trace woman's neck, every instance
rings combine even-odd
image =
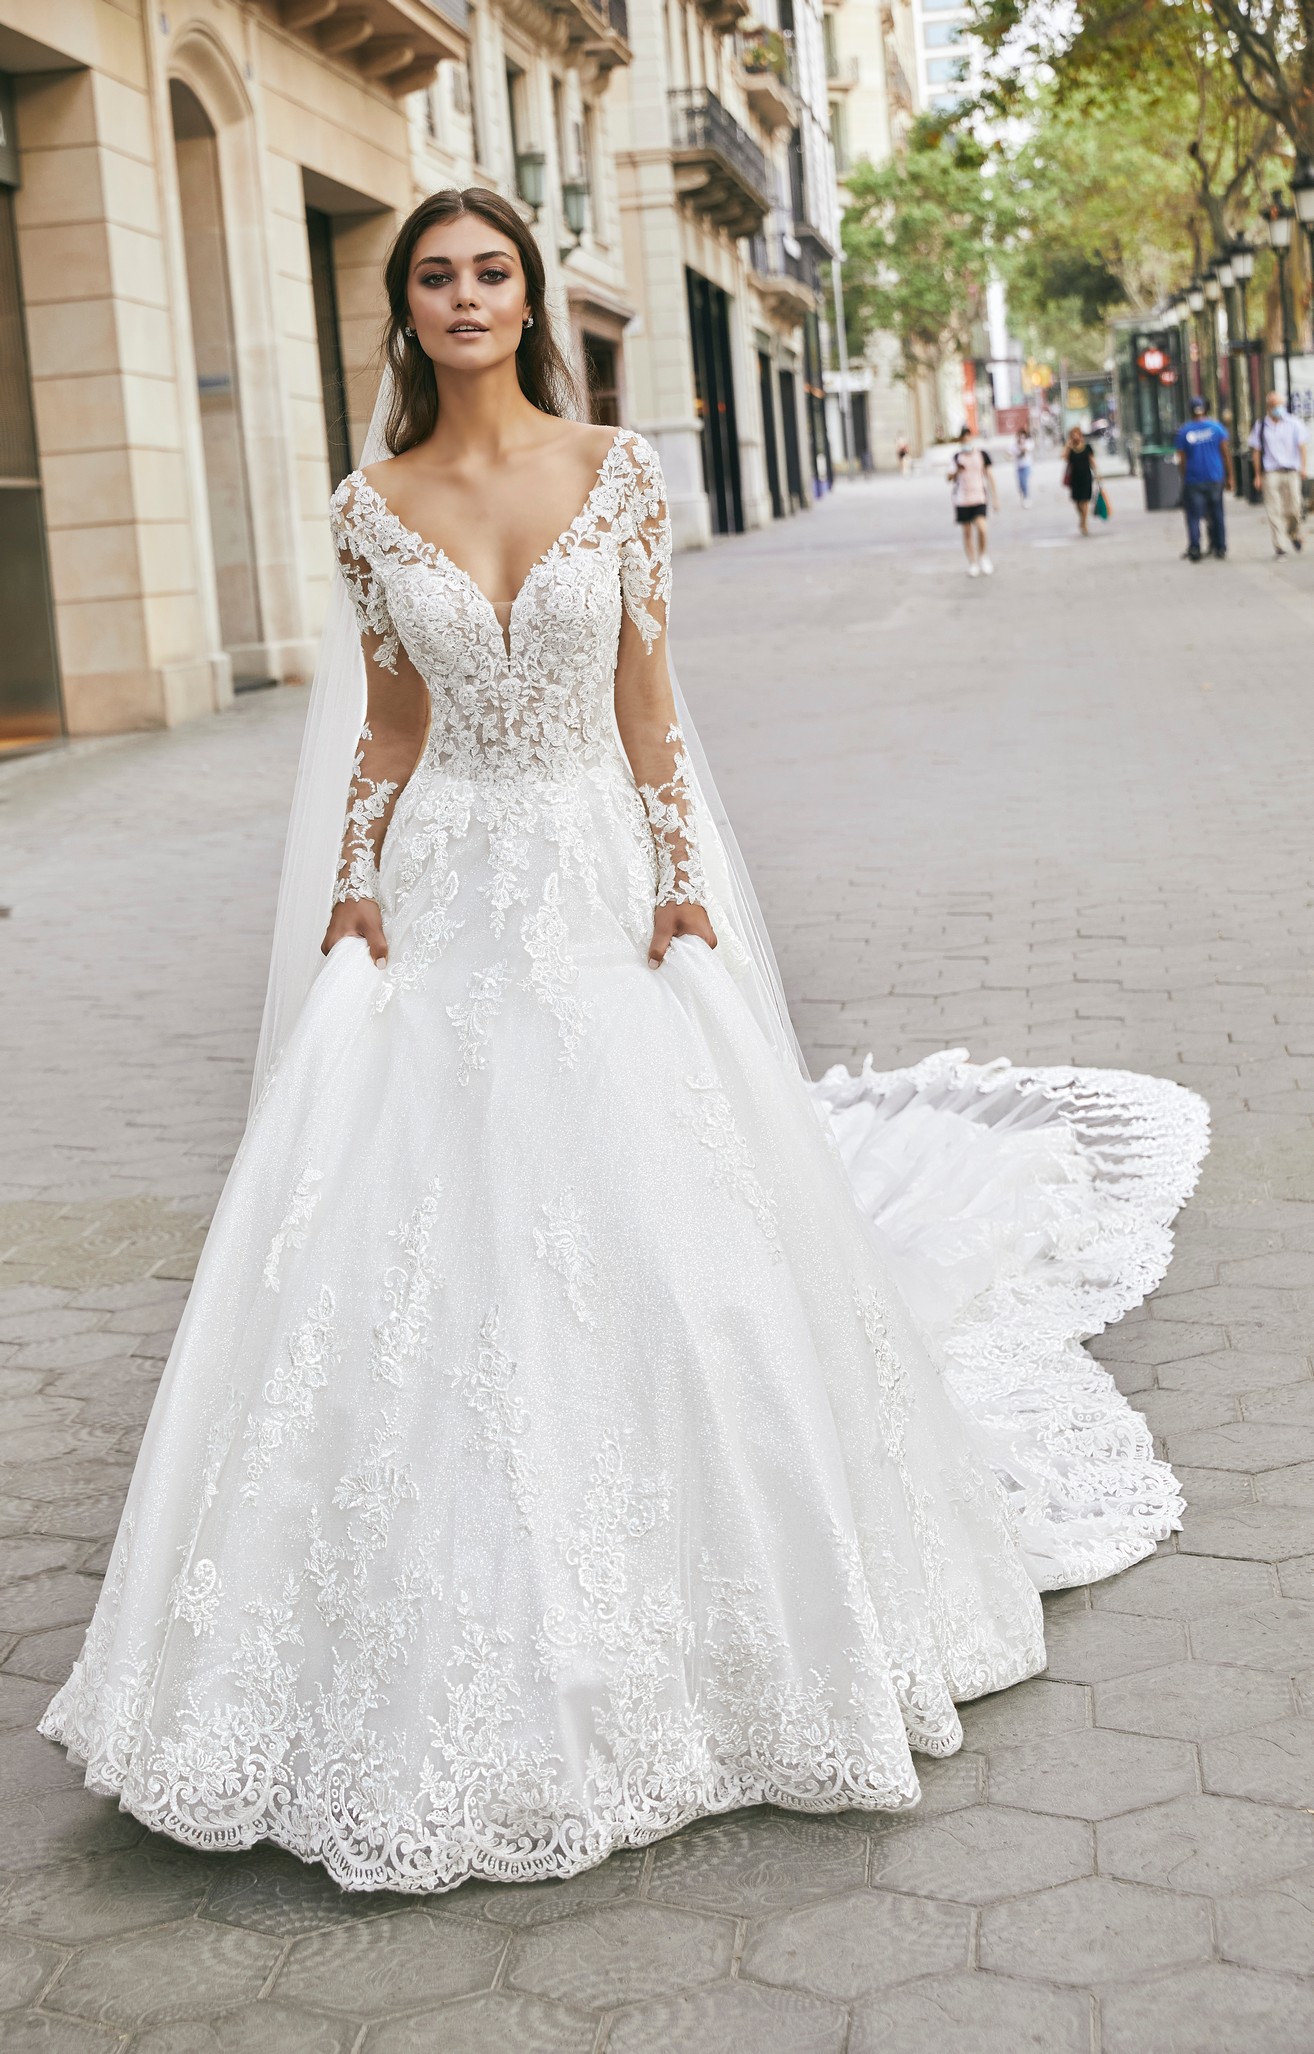
[[[456,464],[473,459],[496,462],[511,449],[524,446],[543,417],[520,390],[514,358],[489,369],[470,373],[434,369],[439,401],[437,424],[426,446],[439,462]]]

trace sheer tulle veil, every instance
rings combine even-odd
[[[335,568],[315,674],[309,697],[282,866],[269,977],[253,1077],[251,1107],[258,1103],[323,961],[321,944],[330,909],[353,761],[365,712],[366,683],[359,631],[344,582]],[[784,1062],[807,1074],[789,1015],[778,967],[751,882],[715,784],[667,647],[678,717],[693,773],[702,854],[709,887],[709,910],[725,961],[768,1040]],[[390,455],[383,435],[391,399],[391,374],[385,371],[360,459],[363,467]]]

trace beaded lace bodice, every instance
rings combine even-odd
[[[428,689],[433,713],[421,767],[480,784],[493,780],[559,781],[622,760],[612,701],[623,608],[651,654],[663,636],[671,576],[671,532],[658,458],[644,437],[618,430],[580,513],[532,565],[512,603],[506,636],[492,600],[444,551],[408,528],[358,470],[342,481],[330,505],[341,568],[376,665],[393,672],[403,650]],[[657,903],[700,899],[701,876],[689,813],[688,768],[678,727],[669,726],[664,779],[639,786],[657,855]],[[370,775],[370,729],[365,727],[349,800],[337,899],[376,897],[378,829],[397,788]]]

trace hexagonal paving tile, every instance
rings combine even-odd
[[[190,1917],[200,1907],[212,1871],[205,1858],[154,1835],[126,1850],[10,1874],[0,1881],[0,1923],[60,1941],[78,1943]]]
[[[1308,1807],[1314,1794],[1314,1719],[1291,1716],[1268,1725],[1212,1741],[1202,1751],[1202,1778],[1206,1791],[1294,1807]]]
[[[1309,1663],[1310,1651],[1314,1646],[1314,1603],[1279,1598],[1224,1612],[1212,1613],[1190,1624],[1192,1652],[1200,1660],[1270,1669],[1290,1676]]]
[[[1049,1678],[1088,1684],[1163,1666],[1186,1656],[1185,1628],[1173,1620],[1090,1610],[1084,1614],[1063,1618],[1045,1626]]]
[[[1196,1789],[1196,1773],[1194,1751],[1184,1743],[1093,1728],[1058,1735],[1029,1747],[1000,1751],[990,1757],[989,1789],[992,1802],[1032,1811],[1092,1820],[1107,1818]]]
[[[50,1980],[62,1957],[53,1949],[29,1938],[10,1934],[0,1934],[0,2010],[7,2011],[31,2004],[46,1982]]]
[[[1314,1551],[1314,1509],[1259,1504],[1240,1505],[1203,1512],[1187,1522],[1178,1545],[1188,1553],[1272,1562]]]
[[[1308,1508],[1314,1505],[1314,1460],[1300,1464],[1267,1470],[1254,1479],[1255,1494],[1261,1504]]]
[[[790,1990],[767,1989],[747,1982],[721,1982],[685,1997],[637,2006],[615,2016],[607,2041],[608,2054],[715,2054],[840,2054],[847,2022],[843,2011],[831,2003]]]
[[[848,2054],[912,2054],[912,2050],[926,2050],[926,2054],[1088,2054],[1091,2041],[1090,1999],[1073,1991],[1048,1989],[978,1971],[924,1980],[867,2001],[856,2012],[848,2044]]]
[[[1174,1554],[1158,1555],[1092,1588],[1094,1609],[1152,1617],[1192,1620],[1224,1608],[1263,1602],[1275,1596],[1273,1572],[1261,1564]]]
[[[1308,1977],[1314,1958],[1314,1866],[1294,1873],[1268,1887],[1221,1900],[1215,1908],[1220,1950],[1227,1959],[1253,1968]]]
[[[986,1763],[984,1755],[964,1751],[952,1757],[940,1759],[915,1755],[914,1762],[921,1793],[916,1813],[922,1817],[958,1810],[978,1803],[985,1797]],[[882,1818],[883,1814],[856,1813],[843,1815],[849,1823]]]
[[[1082,1879],[1049,1891],[989,1907],[981,1916],[980,1959],[983,1967],[1016,1977],[1042,1972],[1046,1981],[1083,1986],[1113,1981],[1211,1955],[1211,1934],[1207,1906],[1192,1898],[1172,1896],[1101,1876]]]
[[[591,2054],[599,2033],[596,2019],[552,2001],[516,1991],[502,1990],[459,2000],[436,2011],[420,2012],[373,2026],[366,2035],[363,2054],[496,2054],[496,2050],[514,2050],[514,2054]]]
[[[1187,1662],[1094,1687],[1095,1722],[1103,1727],[1191,1740],[1203,1739],[1278,1718],[1292,1710],[1288,1681],[1270,1672],[1199,1662]]]
[[[50,2008],[82,2018],[127,2026],[142,2026],[179,2018],[199,2018],[256,1999],[280,1952],[278,1944],[271,1939],[194,1921],[88,1947],[73,1957],[46,1998]]]
[[[959,1707],[968,1747],[981,1749],[1018,1743],[1089,1723],[1085,1688],[1080,1685],[1035,1678]]]
[[[81,1651],[85,1636],[85,1625],[78,1623],[41,1632],[28,1633],[18,1640],[4,1665],[8,1672],[58,1685],[65,1681]]]
[[[1249,1420],[1193,1431],[1181,1431],[1172,1436],[1169,1444],[1172,1461],[1202,1467],[1237,1470],[1250,1473],[1314,1460],[1314,1427]]]
[[[741,1973],[753,1979],[847,2002],[911,1978],[967,1967],[972,1915],[963,1907],[875,1892],[853,1894],[762,1922],[753,1933],[744,1951]]]
[[[358,2018],[379,2018],[490,1988],[506,1947],[505,1933],[419,1905],[318,1933],[296,1941],[274,1984],[273,1994],[280,2002],[342,2012]]]
[[[71,1791],[84,1787],[84,1772],[71,1763],[64,1751],[31,1729],[10,1736],[0,1757],[0,1804],[45,1792]]]
[[[708,1983],[728,1973],[733,1949],[733,1926],[728,1920],[651,1903],[614,1906],[519,1933],[513,1943],[509,1979],[512,1984],[589,2010],[632,2003]]]
[[[645,1857],[643,1850],[619,1851],[595,1868],[565,1880],[529,1884],[476,1886],[478,1897],[471,1893],[467,1902],[467,1884],[448,1901],[454,1913],[468,1909],[500,1925],[528,1927],[575,1915],[580,1912],[635,1896],[642,1879]]]
[[[656,1900],[750,1916],[837,1894],[863,1882],[865,1859],[861,1841],[839,1820],[796,1818],[763,1810],[744,1813],[693,1828],[660,1843],[654,1853],[649,1895]]]
[[[872,1836],[871,1882],[874,1886],[908,1894],[976,1904],[1049,1887],[1092,1872],[1094,1851],[1093,1832],[1086,1822],[1069,1818],[1048,1818],[992,1805],[957,1812],[937,1821],[914,1821]]]
[[[1245,1419],[1284,1421],[1301,1424],[1314,1424],[1314,1376],[1307,1367],[1304,1379],[1299,1381],[1264,1377],[1255,1380],[1257,1386],[1268,1385],[1272,1387],[1248,1389],[1241,1397],[1242,1414]]]
[[[116,2031],[41,2012],[33,2011],[8,2015],[4,2022],[4,2054],[115,2054],[124,2046],[122,2036]]]
[[[44,1683],[22,1677],[0,1674],[0,1731],[18,1731],[34,1728],[49,1704],[52,1692]]]
[[[350,1893],[340,1889],[320,1866],[307,1864],[281,1849],[265,1844],[225,1858],[216,1876],[214,1861],[205,1859],[202,1872],[209,1883],[202,1914],[209,1920],[288,1939],[400,1908],[401,1899],[375,1892]]]
[[[1271,1881],[1314,1860],[1314,1815],[1217,1796],[1192,1795],[1105,1823],[1097,1829],[1097,1855],[1102,1872],[1165,1888],[1217,1896]]]
[[[1298,1353],[1261,1355],[1248,1351],[1227,1349],[1199,1357],[1179,1360],[1161,1367],[1157,1380],[1159,1388],[1223,1394],[1255,1393],[1270,1388],[1309,1382],[1309,1368],[1306,1359]]]
[[[358,2023],[302,2011],[292,2011],[271,2001],[245,2005],[206,2020],[180,2020],[152,2027],[132,2041],[132,2054],[349,2054],[360,2031]]]
[[[1290,2054],[1314,2044],[1314,1985],[1296,1983],[1228,1965],[1204,1964],[1151,1982],[1129,1985],[1109,1993],[1102,2004],[1102,2042],[1104,2054],[1146,2054],[1146,2049],[1171,2049],[1173,2054]]]
[[[0,1808],[0,1871],[25,1870],[37,1863],[51,1864],[133,1845],[145,1838],[147,1829],[110,1799],[101,1798],[82,1789],[40,1792]]]
[[[1314,1599],[1314,1555],[1291,1559],[1280,1564],[1277,1571],[1281,1593],[1286,1597],[1309,1601]]]

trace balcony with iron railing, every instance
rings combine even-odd
[[[311,43],[321,54],[380,85],[396,97],[422,88],[432,81],[439,63],[446,59],[464,60],[467,50],[468,0],[267,0],[270,9],[284,28]]]
[[[628,0],[544,0],[549,10],[566,24],[571,48],[592,59],[603,69],[608,70],[631,61],[628,33]]]
[[[751,282],[770,312],[784,323],[796,323],[820,305],[820,282],[817,262],[813,253],[794,238],[775,230],[766,230],[753,236],[750,244]]]
[[[689,206],[738,239],[758,231],[770,207],[768,165],[763,151],[717,97],[706,87],[676,89],[670,93],[672,152],[677,193]]]
[[[771,29],[759,29],[740,37],[738,49],[741,81],[751,112],[767,131],[795,127],[799,118],[792,33]]]

